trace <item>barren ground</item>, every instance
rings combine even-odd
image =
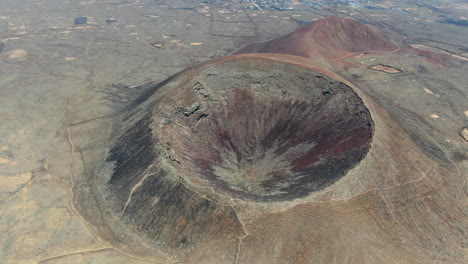
[[[359,88],[371,111],[377,112],[376,126],[382,128],[371,153],[358,168],[362,174],[351,173],[304,203],[290,204],[272,214],[256,218],[246,212],[245,218],[251,221],[232,228],[232,240],[224,241],[228,250],[216,248],[185,260],[190,263],[281,263],[375,263],[385,261],[405,263],[467,263],[466,238],[468,143],[461,135],[468,124],[467,88],[468,78],[468,26],[440,22],[441,16],[467,20],[468,5],[462,1],[425,1],[426,5],[408,1],[385,1],[378,5],[384,9],[356,9],[340,6],[318,9],[300,7],[287,11],[242,9],[238,3],[223,7],[217,0],[203,6],[196,1],[99,0],[95,1],[18,0],[0,2],[0,263],[165,263],[172,258],[162,253],[138,252],[127,246],[124,237],[108,240],[113,234],[101,234],[86,220],[94,218],[85,212],[96,212],[95,208],[82,208],[87,189],[79,189],[78,201],[75,192],[85,178],[74,178],[84,172],[97,169],[87,167],[87,150],[107,152],[114,125],[111,119],[101,119],[145,89],[144,83],[157,83],[186,68],[217,57],[228,55],[249,43],[266,41],[292,32],[305,23],[330,15],[348,16],[373,25],[405,50],[375,54],[356,53],[340,58],[340,65],[336,66],[337,61],[318,60],[323,71],[334,70],[337,79],[343,78]],[[87,17],[87,24],[73,25],[76,17]],[[128,191],[133,192],[142,184],[135,181]],[[383,65],[402,72],[379,67],[372,70],[373,65]],[[169,7],[197,7],[195,10]],[[374,163],[386,165],[373,167]]]

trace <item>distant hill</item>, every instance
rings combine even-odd
[[[333,60],[356,52],[377,51],[392,51],[398,48],[392,41],[386,38],[374,28],[359,22],[357,20],[335,16],[320,19],[291,33],[267,42],[250,44],[238,50],[235,54],[250,53],[276,53],[296,55],[314,59],[322,59]]]

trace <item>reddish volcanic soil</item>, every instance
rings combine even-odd
[[[399,48],[395,43],[381,35],[376,29],[367,25],[360,23],[353,19],[333,16],[318,20],[287,35],[271,40],[267,42],[250,44],[238,50],[235,54],[250,53],[278,53],[295,55],[313,59],[337,60],[354,53],[369,52],[390,52],[395,51]]]
[[[369,66],[368,69],[376,70],[377,71],[381,71],[387,73],[393,74],[402,72],[402,71],[396,68],[390,66],[379,64],[377,65]]]

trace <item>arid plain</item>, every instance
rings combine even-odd
[[[461,1],[372,1],[372,5],[360,6],[329,3],[318,7],[292,0],[288,8],[268,8],[245,1],[53,1],[19,1],[1,1],[0,7],[0,263],[467,263],[467,223],[468,120],[467,89],[468,47],[468,4]],[[292,147],[274,159],[258,159],[232,174],[231,166],[238,157],[268,156],[271,142],[264,143],[264,153],[250,152],[250,147],[268,136],[268,131],[243,129],[249,122],[248,116],[269,124],[290,120],[294,127],[278,126],[300,140],[285,144]],[[326,172],[335,177],[311,184],[301,178],[322,163],[343,166],[342,173]],[[300,90],[305,82],[321,89],[314,94]],[[210,134],[218,123],[226,130],[219,138]],[[311,134],[323,139],[316,149],[306,136]],[[295,186],[276,174],[299,178]],[[284,161],[296,165],[284,172]],[[318,118],[301,113],[306,111],[319,113]],[[229,136],[231,145],[219,150]],[[154,146],[156,157],[144,147]],[[346,126],[335,128],[333,119]],[[272,109],[268,117],[261,109]],[[237,150],[232,145],[248,147]],[[205,179],[207,170],[213,175]],[[317,108],[308,105],[317,101]]]

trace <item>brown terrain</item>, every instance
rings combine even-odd
[[[395,43],[381,35],[375,28],[361,23],[353,19],[334,16],[318,20],[291,33],[281,37],[262,43],[256,43],[248,45],[235,52],[235,54],[248,53],[275,53],[295,55],[317,60],[339,60],[354,54],[364,53],[393,52],[398,50],[399,48]]]
[[[402,72],[402,71],[398,69],[393,67],[380,64],[376,65],[373,65],[368,67],[368,69],[376,70],[377,71],[381,71],[387,73],[393,74]]]
[[[99,0],[56,2],[53,9],[43,1],[0,2],[0,32],[8,32],[0,49],[0,63],[6,76],[0,78],[0,115],[10,127],[0,134],[0,169],[9,175],[0,175],[0,263],[67,263],[306,264],[348,263],[353,264],[398,263],[410,264],[467,263],[467,235],[468,109],[466,105],[467,62],[463,34],[453,33],[462,26],[435,24],[440,9],[423,5],[401,11],[394,9],[367,9],[355,14],[348,9],[332,13],[330,9],[275,10],[235,8],[226,1],[127,1]],[[73,17],[88,15],[88,24],[75,26]],[[40,11],[41,21],[24,19]],[[390,7],[393,1],[379,1],[379,7]],[[310,23],[299,28],[299,19]],[[341,17],[336,14],[354,16],[358,19]],[[439,42],[425,40],[431,36]]]
[[[315,59],[336,60],[357,53],[370,55],[397,52],[398,46],[374,29],[351,19],[332,17],[319,20],[290,34],[263,44],[252,44],[240,50],[234,55],[211,60],[183,71],[158,84],[146,85],[146,92],[131,102],[116,109],[113,115],[69,126],[68,140],[77,159],[73,176],[75,180],[74,202],[76,209],[88,224],[91,232],[120,251],[143,259],[171,263],[461,263],[464,258],[464,197],[465,180],[443,151],[428,145],[425,138],[415,140],[415,130],[393,116],[392,110],[361,88],[358,81],[345,78],[345,68],[328,68]]]

